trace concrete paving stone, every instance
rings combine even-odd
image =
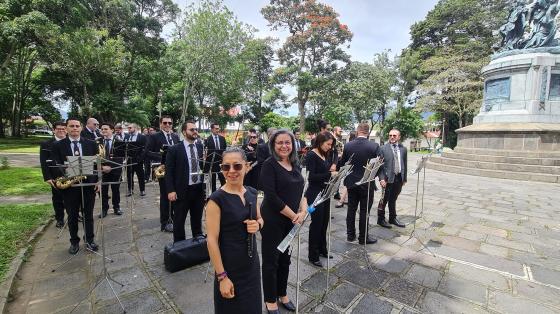
[[[300,263],[300,282],[302,282],[309,278],[313,275],[320,271],[324,270],[326,268],[319,268],[315,266],[310,264],[307,260],[308,259],[302,260]],[[296,282],[296,262],[293,258],[292,260],[292,264],[290,266],[290,270],[289,274],[288,281],[295,284]]]
[[[560,309],[560,291],[556,289],[532,282],[529,282],[525,280],[514,280],[513,283],[514,290],[516,295],[523,298],[535,300],[540,302],[554,306]]]
[[[476,224],[469,224],[465,226],[465,229],[468,230],[475,232],[482,233],[499,237],[506,238],[508,235],[507,231],[503,229],[495,228],[487,226]]]
[[[483,208],[477,207],[481,205],[477,203],[465,203],[465,206],[467,206],[467,212],[477,213],[484,214],[491,214],[490,210],[485,208]]]
[[[398,236],[397,232],[390,229],[384,228],[376,225],[368,230],[371,237],[378,239],[383,239],[388,240]]]
[[[483,253],[490,255],[499,256],[497,257],[507,258],[509,255],[509,249],[504,247],[497,246],[485,243],[481,243],[480,248],[480,252]]]
[[[383,295],[388,298],[393,299],[413,307],[416,303],[422,293],[423,289],[422,287],[410,281],[401,278],[395,277],[390,280],[383,288]]]
[[[558,313],[554,309],[540,304],[540,302],[526,299],[519,297],[515,297],[507,293],[496,291],[494,295],[491,297],[491,301],[489,303],[490,308],[500,312],[507,313],[532,313],[547,314]]]
[[[459,237],[475,241],[482,242],[486,239],[487,236],[488,235],[483,233],[466,230],[461,230],[458,235],[458,237]]]
[[[464,261],[484,266],[490,268],[502,271],[511,273],[516,275],[523,276],[524,274],[523,267],[521,264],[505,259],[478,253],[465,251],[443,245],[438,247],[431,247],[432,251],[441,256],[445,256]]]
[[[526,222],[493,222],[489,221],[485,223],[485,226],[488,227],[500,229],[506,231],[506,236],[499,235],[497,234],[492,234],[494,235],[506,238],[509,231],[519,232],[529,234],[534,234],[534,228],[521,225]]]
[[[406,270],[410,265],[409,263],[403,260],[385,255],[373,262],[373,265],[377,268],[390,273],[396,273],[394,274],[400,273]]]
[[[389,302],[381,299],[372,293],[368,293],[363,296],[357,304],[352,310],[351,313],[356,314],[369,314],[373,313],[380,314],[390,314],[393,309],[393,305]]]
[[[170,309],[162,303],[154,291],[144,291],[142,293],[129,295],[121,299],[126,312],[130,313],[147,314],[154,313]],[[101,307],[95,312],[100,314],[107,313],[119,313],[123,311],[120,306],[116,301],[109,304]]]
[[[535,251],[531,244],[523,242],[515,241],[511,241],[503,238],[490,235],[489,235],[486,241],[489,244],[505,247],[521,251],[529,252],[530,253],[534,253]]]
[[[107,255],[107,257],[112,259],[114,262],[106,261],[105,265],[108,271],[112,273],[120,270],[124,268],[128,268],[136,263],[136,258],[128,253],[117,253],[119,254]],[[103,266],[103,262],[101,258],[94,260],[92,267],[92,272],[96,275],[101,273]]]
[[[204,274],[197,269],[187,269],[176,273],[172,276],[165,276],[160,282],[163,292],[170,296],[181,312],[186,313],[205,314],[214,312],[213,293],[213,280],[210,280],[206,283],[204,283]],[[186,286],[188,282],[188,289]]]
[[[85,301],[80,304],[74,309],[75,306],[71,306],[63,308],[60,308],[56,311],[51,313],[60,314],[65,314],[70,313],[73,309],[73,313],[78,313],[82,314],[94,313],[94,307],[92,303],[88,301]],[[46,312],[38,312],[43,314]]]
[[[32,299],[35,299],[45,297],[51,297],[63,294],[70,290],[82,287],[87,285],[87,279],[88,281],[87,273],[83,272],[75,272],[68,274],[58,272],[60,274],[48,278],[39,280],[35,283],[33,288]]]
[[[479,283],[485,286],[489,286],[499,290],[511,290],[511,285],[509,279],[502,275],[498,273],[493,272],[476,268],[471,266],[453,262],[451,262],[449,266],[448,273],[453,276],[462,278],[467,280],[471,280]]]
[[[335,289],[328,293],[327,298],[331,304],[332,303],[338,307],[343,310],[347,309],[352,302],[360,293],[361,289],[356,286],[346,282],[342,282],[342,283],[338,285]]]
[[[449,246],[474,252],[478,250],[480,246],[480,242],[478,242],[467,239],[461,237],[447,236],[444,236],[440,237],[442,243]]]
[[[57,311],[61,308],[72,306],[72,307],[82,301],[89,303],[87,299],[89,290],[87,286],[83,286],[83,287],[66,290],[63,294],[59,294],[55,296],[50,296],[34,297],[29,300],[29,306],[27,310],[30,313],[53,313]]]
[[[536,265],[530,265],[531,270],[534,279],[540,282],[553,285],[557,287],[560,287],[560,271],[553,270],[551,269]]]
[[[472,217],[479,218],[486,221],[488,220],[493,221],[504,222],[508,220],[502,217],[488,214],[474,213],[470,213],[468,214]]]
[[[128,293],[146,288],[150,285],[149,280],[138,266],[135,265],[132,267],[110,273],[110,275],[117,283],[110,281],[116,293],[120,296]],[[106,300],[114,298],[114,296],[106,280],[101,282],[95,290],[96,299],[101,300]],[[101,278],[97,278],[96,282]]]
[[[374,244],[369,245],[365,245],[368,252],[380,252],[386,255],[393,255],[401,249],[401,246],[396,244],[392,242],[381,239],[378,239],[378,242]],[[362,248],[365,246],[361,245],[360,247]],[[397,237],[402,239],[402,236]]]
[[[313,296],[321,296],[326,292],[327,288],[326,275],[326,271],[321,271],[314,274],[309,278],[305,281],[303,283],[300,287],[304,290],[309,294]],[[337,283],[339,279],[335,274],[331,273],[329,276],[329,280],[328,289],[331,290]]]
[[[355,268],[350,271],[344,273],[339,276],[352,283],[362,287],[366,289],[374,291],[380,288],[383,283],[390,275],[382,271],[374,269],[371,270],[366,266],[359,265],[361,266]]]
[[[517,212],[518,214],[527,216],[532,217],[536,217],[546,219],[550,219],[550,218],[549,214],[535,211],[527,210],[517,210]]]
[[[431,289],[435,289],[438,285],[443,275],[441,272],[434,269],[414,264],[410,269],[405,275],[404,278],[408,280],[416,283],[420,285]]]
[[[347,260],[342,263],[336,266],[332,271],[337,275],[341,277],[347,273],[352,271],[355,269],[357,269],[365,267],[363,263],[363,261],[351,260]]]
[[[420,303],[420,311],[423,313],[428,313],[441,314],[439,313],[454,314],[487,313],[489,312],[480,307],[472,303],[454,298],[449,297],[436,292],[428,291],[426,295]]]
[[[437,290],[445,294],[462,298],[468,301],[480,304],[485,306],[486,302],[487,288],[484,286],[475,282],[450,275],[445,275],[439,286]]]

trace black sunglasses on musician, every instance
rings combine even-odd
[[[236,171],[241,171],[243,168],[243,164],[239,163],[236,163],[232,165],[230,164],[221,164],[220,167],[222,171],[226,171],[226,172],[230,171],[232,167]]]

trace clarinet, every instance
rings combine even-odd
[[[247,236],[247,243],[248,255],[251,259],[253,256],[253,244],[254,234],[248,233]],[[252,209],[252,203],[248,201],[246,206],[249,208],[249,219],[252,220],[253,220]]]

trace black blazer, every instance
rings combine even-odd
[[[148,159],[155,162],[159,162],[165,165],[165,160],[161,157],[163,157],[161,150],[164,145],[168,145],[168,142],[166,136],[163,132],[160,131],[148,137],[146,152],[146,155]],[[173,141],[173,145],[180,142],[180,137],[175,133],[171,133],[171,137]]]
[[[176,192],[178,199],[185,199],[187,191],[189,187],[189,182],[190,166],[188,160],[187,155],[183,141],[168,148],[166,159],[166,167],[165,184],[166,182],[167,193]],[[199,170],[202,166],[203,150],[203,146],[197,143],[195,143],[199,160]],[[202,175],[199,180],[202,184]]]
[[[349,188],[354,187],[356,182],[358,182],[363,176],[365,167],[369,159],[377,157],[380,153],[380,148],[378,144],[362,137],[359,137],[345,144],[342,157],[338,163],[338,169],[344,165],[352,157],[351,164],[353,165],[352,172],[345,178],[344,185]]]
[[[224,137],[218,134],[218,138],[220,143],[220,150],[216,149],[214,140],[213,135],[209,135],[204,142],[204,145],[207,149],[207,155],[206,159],[207,165],[203,171],[208,172],[211,166],[212,172],[220,172],[220,165],[222,161],[222,155],[226,148],[227,143]],[[213,154],[214,153],[217,155],[213,156]]]
[[[265,142],[257,145],[256,155],[258,163],[262,165],[264,162],[264,161],[268,159],[271,155],[268,145],[268,142]]]
[[[71,145],[71,141],[68,137],[53,144],[52,155],[53,159],[57,165],[63,165],[66,160],[67,162],[67,156],[73,156],[73,151]],[[80,138],[80,142],[82,149],[82,156],[94,156],[98,154],[98,147],[97,142],[81,137]],[[87,182],[97,182],[97,175],[95,174],[88,176]],[[63,174],[62,168],[52,168],[56,171],[59,171],[57,177],[62,176]]]
[[[129,155],[131,158],[132,162],[141,163],[144,161],[146,152],[147,141],[147,137],[144,135],[138,132],[135,143],[138,148],[138,151]],[[127,133],[124,138],[123,140],[124,142],[128,142],[131,137],[131,133]]]
[[[117,153],[115,149],[116,144],[122,142],[122,140],[121,140],[115,136],[113,136],[113,140],[110,147],[110,150],[105,152],[105,158],[116,163],[123,164],[124,160],[124,157]],[[115,169],[111,170],[111,173],[120,173],[122,170],[122,168],[117,168],[119,169]],[[117,165],[110,163],[104,163],[104,165],[107,165],[113,168],[117,167]],[[104,145],[105,138],[100,138],[99,140],[98,138],[98,143]]]
[[[80,134],[81,139],[82,137],[90,140],[94,140],[97,138],[102,137],[102,136],[99,130],[97,128],[94,133],[90,132],[86,127],[84,127]]]
[[[53,147],[56,142],[55,138],[53,137],[41,143],[40,148],[40,163],[43,177],[44,181],[46,181],[51,179],[55,179],[60,176],[61,172],[56,170],[58,169],[53,167],[56,163],[53,158],[53,154],[52,151]]]

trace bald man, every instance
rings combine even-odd
[[[85,128],[82,131],[80,135],[81,137],[92,140],[96,140],[96,139],[101,137],[101,133],[99,129],[99,124],[98,120],[92,117],[91,117],[87,120]]]

